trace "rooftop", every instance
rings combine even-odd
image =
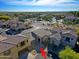
[[[1,42],[0,43],[0,53],[1,53],[8,50],[13,47],[14,47],[14,45]]]
[[[38,36],[40,37],[44,37],[46,35],[51,35],[52,33],[48,30],[43,29],[39,29],[32,32],[34,33]]]
[[[54,38],[58,40],[61,40],[61,35],[58,33],[51,35],[50,38]]]
[[[32,37],[31,32],[25,31],[21,32],[23,33],[18,34],[18,35],[26,37],[29,37],[29,40],[32,40],[30,41],[34,40],[33,35]]]
[[[77,34],[73,31],[66,30],[61,33],[63,34],[72,35],[76,37],[77,37]]]
[[[0,41],[7,39],[7,37],[0,35]]]
[[[12,35],[13,36],[9,35],[5,36],[7,37],[7,39],[0,42],[3,42],[13,44],[17,45],[19,43],[25,40],[26,38],[22,36],[18,36]]]

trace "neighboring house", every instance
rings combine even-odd
[[[24,23],[17,20],[11,20],[9,21],[8,22],[9,30],[5,32],[7,33],[5,34],[12,35],[13,35],[21,33],[21,31],[22,31],[27,28],[24,24]]]
[[[0,20],[0,29],[3,25],[3,22],[4,21]]]
[[[18,54],[17,56],[17,51],[14,49],[15,45],[6,43],[0,42],[0,59],[17,59],[18,57],[17,58]]]
[[[58,24],[62,24],[63,23],[63,19],[59,19],[58,21],[57,19]]]
[[[79,17],[76,18],[79,19]]]
[[[19,34],[17,35],[26,36],[24,37],[29,37],[30,38],[30,42],[31,41],[35,40],[31,34],[31,31],[29,30],[25,30],[23,31]]]
[[[56,19],[57,18],[53,17],[51,22],[54,24],[55,23],[57,23]]]
[[[67,31],[65,32],[66,31],[62,32],[62,44],[66,46],[68,45],[69,46],[73,48],[75,45],[77,41],[77,37],[76,33],[75,33],[72,31]]]
[[[57,15],[55,16],[56,20],[57,20],[61,19],[61,15]]]
[[[67,45],[65,46],[69,45],[70,47],[74,47],[76,43],[77,39],[77,34],[73,31],[75,30],[70,29],[66,29],[54,28],[53,30],[58,32],[58,34],[57,35],[59,34],[61,37],[61,44],[63,45]],[[69,43],[68,41],[69,39]],[[57,37],[58,37],[59,36],[57,36]]]
[[[6,34],[4,29],[0,28],[0,34],[2,35]]]
[[[0,28],[8,28],[7,22],[3,20],[0,20]]]
[[[73,15],[65,15],[65,18],[71,20],[77,19],[78,18]]]
[[[13,35],[21,33],[22,31],[28,28],[31,28],[32,27],[30,22],[22,22],[18,20],[10,20],[6,23],[8,23],[9,29],[9,30],[5,32],[9,35]]]
[[[19,59],[17,58],[22,59],[26,59],[27,57],[27,51],[29,51],[28,48],[30,45],[30,43],[29,38],[21,36],[13,36],[7,35],[9,36],[5,36],[6,38],[0,41],[1,42],[5,44],[8,44],[8,45],[4,45],[6,46],[5,47],[7,50],[4,49],[4,47],[0,48],[0,51],[2,49],[6,50],[4,51],[3,52],[6,53],[4,52],[8,50],[12,50],[11,51],[9,56],[12,58],[10,59]],[[13,48],[12,48],[9,46],[7,46],[9,45],[13,45]],[[2,55],[3,53],[2,54],[1,52],[0,57],[1,55],[3,56],[5,55]],[[1,46],[0,45],[0,47],[1,47]],[[10,48],[7,48],[8,47]]]
[[[10,28],[11,29],[17,30],[20,29],[24,29],[24,25],[23,22],[21,22],[17,20],[10,20],[9,22],[8,20],[8,25]]]
[[[63,23],[63,19],[58,18],[57,20],[56,17],[53,17],[51,23],[54,24],[56,23],[61,24]]]
[[[17,25],[18,29],[22,29],[20,30],[25,29],[28,27],[26,26],[25,26],[23,22],[19,22]]]
[[[70,30],[56,29],[52,30],[51,29],[52,35],[49,36],[49,40],[48,49],[49,52],[57,53],[56,54],[66,46],[69,46],[73,48],[75,46],[77,39],[77,35],[73,32],[75,31]]]
[[[31,46],[29,48],[30,51],[33,50],[33,45],[35,40],[32,36],[30,31],[29,30],[25,30],[23,31],[19,34],[18,35],[26,37],[29,37],[29,39]]]
[[[24,22],[25,29],[33,28],[32,27],[32,21],[28,20],[30,21]]]

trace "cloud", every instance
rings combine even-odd
[[[79,10],[79,2],[78,4],[79,0],[0,0],[1,4],[0,5],[1,6],[0,11],[2,10],[3,12],[3,10],[12,11],[12,10],[17,11],[27,11],[25,10],[30,11],[64,11],[62,10],[66,11],[75,10]]]
[[[63,3],[63,4],[66,3],[70,2],[68,3],[73,2],[74,4],[75,0],[40,0],[35,3],[33,4],[36,5],[55,5]]]
[[[33,4],[36,5],[50,5],[55,4],[59,1],[55,0],[40,0],[35,3]]]
[[[8,1],[5,3],[12,5],[31,5],[35,3],[37,1],[35,0],[30,1],[28,0],[17,0],[13,1]]]
[[[26,0],[9,0],[5,2],[8,4],[13,5],[31,5],[35,6],[33,5],[38,6],[49,6],[50,4],[50,6],[54,5],[58,5],[61,4],[66,5],[66,3],[74,2],[73,3],[73,5],[75,0],[30,0],[32,1]],[[4,1],[6,0],[2,0]],[[69,5],[70,5],[70,4],[69,3]]]

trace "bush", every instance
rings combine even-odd
[[[69,47],[66,47],[65,50],[64,50],[59,53],[59,57],[62,59],[79,59],[79,54],[74,51]]]
[[[4,21],[10,20],[10,17],[8,16],[0,16],[0,20],[6,20]]]

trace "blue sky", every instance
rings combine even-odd
[[[79,9],[79,0],[0,0],[0,11],[78,11]]]

